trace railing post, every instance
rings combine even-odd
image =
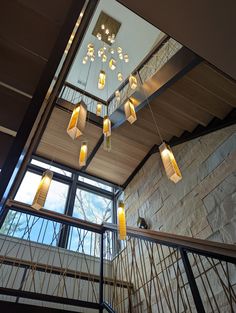
[[[103,258],[103,254],[104,242],[103,244],[104,237],[104,233],[102,230],[101,236],[100,253],[100,274],[99,291],[99,302],[100,306],[99,313],[102,313],[103,311],[103,284],[104,280],[103,275],[103,264],[104,266]]]
[[[181,248],[180,249],[181,256],[185,270],[188,280],[192,294],[195,305],[198,313],[205,313],[205,311],[200,294],[195,280],[189,260],[188,256],[186,252],[186,251]]]

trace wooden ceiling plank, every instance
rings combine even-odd
[[[231,108],[229,105],[225,104],[222,103],[219,99],[215,97],[210,94],[208,94],[203,90],[199,88],[191,82],[184,77],[182,79],[178,81],[173,85],[170,88],[172,91],[180,95],[185,99],[189,100],[200,107],[205,110],[209,113],[221,119],[222,119],[230,112]]]
[[[232,80],[225,76],[221,73],[214,69],[209,65],[204,62],[200,64],[187,74],[187,77],[190,78],[201,85],[206,88],[214,94],[225,102],[234,107],[236,106],[236,83]]]
[[[197,124],[188,119],[177,111],[175,110],[175,106],[166,102],[162,100],[160,95],[160,97],[158,97],[153,101],[152,106],[153,111],[157,116],[161,116],[167,119],[175,126],[182,129],[183,130],[188,130],[190,133],[197,125]]]
[[[214,116],[202,109],[197,105],[196,105],[188,99],[184,98],[180,95],[179,95],[169,88],[169,89],[160,96],[161,101],[162,99],[167,103],[171,104],[172,107],[178,112],[182,115],[191,120],[202,125],[203,126],[207,126],[209,122]]]

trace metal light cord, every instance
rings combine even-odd
[[[152,109],[147,95],[145,90],[143,87],[143,93],[146,99],[146,101],[149,107],[152,117],[153,120],[155,125],[156,130],[158,135],[161,140],[161,142],[165,142],[164,141],[159,128],[156,120]],[[143,85],[143,81],[142,80],[139,72],[137,72],[139,79],[141,83],[141,85]]]

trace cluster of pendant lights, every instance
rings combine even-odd
[[[87,112],[87,108],[83,101],[80,101],[73,110],[67,129],[68,135],[74,140],[83,135],[86,124]],[[172,181],[176,183],[182,179],[182,176],[170,146],[163,141],[159,148],[161,157],[167,177]],[[53,177],[53,172],[47,169],[43,174],[34,199],[33,202],[32,207],[36,209],[40,209],[44,206],[49,188]],[[124,202],[120,201],[118,207],[117,216],[119,229],[118,227],[119,240],[126,240],[126,224]],[[105,115],[103,119],[103,128],[104,140],[103,147],[105,151],[111,151],[111,122],[109,116]],[[132,99],[128,98],[124,105],[124,110],[127,121],[132,125],[137,119],[135,107]],[[86,165],[88,150],[88,146],[86,141],[82,141],[79,156],[79,166],[81,167]],[[89,59],[92,63],[95,58],[94,44],[89,44],[87,48],[87,54],[83,60],[84,65]],[[104,89],[106,82],[106,73],[102,69],[99,74],[98,83],[98,89]],[[138,85],[136,76],[131,74],[129,77],[129,85],[132,90],[136,89]],[[102,58],[102,62],[106,62],[107,59],[106,48],[105,46],[98,50],[98,57]],[[102,30],[108,37],[108,41],[115,43],[115,38],[114,34],[109,35],[109,30],[102,25]],[[118,47],[117,52],[120,59],[129,62],[128,55],[122,53],[122,48]],[[116,67],[116,60],[112,57],[109,62],[109,68],[113,71]],[[96,111],[96,115],[101,117],[102,111],[102,104],[97,102]],[[120,92],[118,89],[115,93],[116,101],[120,103]],[[119,72],[117,77],[119,81],[123,81],[123,75]],[[97,35],[98,40],[101,40],[101,35],[99,32]],[[110,48],[110,53],[113,54],[115,53],[114,49]]]

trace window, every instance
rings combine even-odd
[[[38,166],[45,169],[49,169],[54,172],[59,174],[64,175],[68,177],[72,177],[72,173],[63,169],[59,168],[47,163],[41,161],[35,160],[37,159],[32,159],[31,162],[31,164]]]
[[[49,164],[42,159],[35,159],[33,158],[29,164],[26,172],[14,198],[16,200],[31,205],[41,179],[42,174],[44,170],[49,168],[54,172],[53,179],[50,186],[44,208],[61,214],[65,214],[91,222],[101,224],[104,222],[113,222],[114,195],[117,190],[116,187],[101,181],[95,180],[92,177],[81,175],[77,172],[66,168]],[[96,256],[99,256],[100,250],[100,235],[80,229],[65,226],[55,222],[11,210],[7,215],[0,231],[0,233],[15,237],[55,246],[56,245],[72,250]]]

